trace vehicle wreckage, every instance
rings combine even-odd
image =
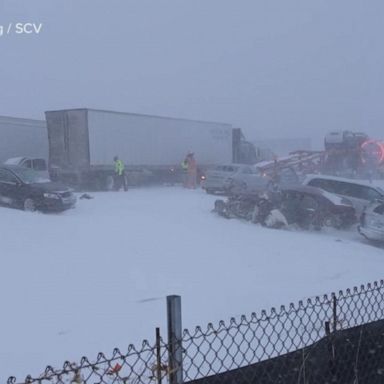
[[[314,187],[304,186],[294,186],[285,189],[249,194],[241,194],[233,195],[224,200],[220,199],[215,201],[214,207],[213,211],[226,218],[238,218],[272,228],[281,228],[291,226],[295,226],[304,229],[312,229],[319,230],[324,227],[333,227],[339,229],[347,228],[357,222],[356,214],[352,204],[349,200],[335,195]]]

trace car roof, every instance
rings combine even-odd
[[[346,178],[335,176],[326,175],[320,174],[307,174],[305,178],[304,182],[307,182],[313,179],[319,179],[337,181],[345,182],[369,187],[377,189],[377,188],[382,189],[378,186],[370,183],[371,182],[366,182],[362,180],[359,180]]]
[[[302,193],[317,196],[332,202],[333,204],[340,205],[344,205],[346,204],[342,202],[348,201],[349,202],[348,198],[342,198],[335,194],[330,192],[328,192],[320,188],[316,187],[309,186],[303,185],[297,185],[299,186],[295,186],[284,188],[282,188],[282,191]]]
[[[281,189],[284,191],[288,191],[297,192],[314,194],[319,195],[324,195],[323,190],[319,188],[310,186],[302,185],[298,185],[296,186],[285,187]]]
[[[16,165],[6,164],[0,164],[0,169],[4,169],[12,171],[23,170],[25,170],[26,168],[24,167]],[[29,169],[28,167],[27,170],[28,169]]]
[[[316,187],[308,186],[298,185],[296,186],[282,188],[282,191],[292,192],[296,192],[301,193],[313,195],[326,198],[329,200],[335,200],[336,198],[339,199],[335,194],[328,192],[320,188]]]
[[[27,159],[26,157],[13,157],[15,158],[10,158],[6,160],[3,164],[8,165],[17,165],[21,162]]]

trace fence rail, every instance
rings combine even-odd
[[[110,358],[100,352],[93,362],[84,357],[77,363],[65,362],[61,369],[48,368],[38,377],[27,376],[25,380],[18,380],[14,377],[9,378],[7,384],[42,383],[47,380],[53,383],[102,384],[179,383],[197,381],[216,382],[206,378],[221,377],[220,382],[227,382],[222,378],[229,372],[238,372],[235,382],[255,383],[255,371],[259,382],[267,383],[292,382],[286,377],[283,381],[284,372],[290,372],[294,383],[322,383],[331,382],[339,370],[356,372],[358,366],[364,359],[350,360],[352,344],[354,353],[360,354],[364,346],[377,365],[369,365],[379,376],[384,372],[384,330],[380,321],[384,319],[384,280],[308,300],[271,310],[231,319],[227,322],[221,321],[216,325],[210,323],[206,328],[198,327],[191,331],[185,329],[179,340],[182,351],[182,375],[175,375],[175,351],[175,339],[164,341],[157,332],[156,340],[152,344],[145,340],[139,348],[129,344],[127,351],[114,350]],[[325,371],[319,370],[318,364],[325,366]],[[308,364],[307,371],[303,367],[304,362]],[[309,373],[311,363],[315,368]],[[357,339],[353,329],[359,332]],[[232,382],[235,377],[231,376],[228,382]],[[383,353],[379,352],[381,343]],[[316,358],[316,364],[311,360]]]

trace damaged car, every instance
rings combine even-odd
[[[201,187],[209,194],[222,193],[226,193],[228,190],[228,188],[231,184],[231,180],[238,175],[242,175],[251,174],[253,171],[252,166],[248,165],[240,164],[234,164],[228,164],[218,165],[211,169],[207,171],[203,178],[201,182]]]
[[[320,229],[325,226],[333,227],[339,229],[347,228],[357,222],[356,212],[351,201],[343,197],[341,197],[318,188],[307,186],[299,186],[290,188],[282,189],[281,208],[289,223],[295,223],[304,228]]]
[[[359,233],[367,239],[373,241],[384,242],[384,202],[376,202],[371,204],[366,208],[361,216],[360,221],[358,228]]]
[[[303,182],[304,185],[306,185],[318,188],[347,199],[352,203],[358,216],[360,216],[366,207],[372,202],[378,200],[384,200],[384,191],[380,187],[367,182],[326,175],[307,175]]]
[[[326,226],[334,227],[338,229],[347,228],[357,221],[355,209],[350,201],[317,188],[305,186],[298,186],[288,188],[260,193],[231,195],[226,201],[222,200],[216,200],[214,210],[218,214],[227,218],[236,217],[264,225],[268,227],[280,228],[284,226],[291,225],[297,226],[304,229],[314,229],[318,230]]]
[[[300,184],[299,178],[294,169],[290,167],[278,169],[274,169],[264,170],[256,165],[251,168],[250,172],[239,173],[227,179],[225,186],[225,188],[230,194],[259,193],[265,190],[272,190],[278,188],[282,188],[295,186]]]

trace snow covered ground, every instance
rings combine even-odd
[[[109,355],[115,346],[124,350],[129,343],[139,344],[144,339],[154,340],[156,325],[166,337],[166,296],[170,294],[182,295],[183,327],[188,328],[218,321],[302,299],[380,279],[384,265],[384,250],[371,245],[356,232],[330,230],[318,233],[268,229],[238,220],[228,220],[211,213],[216,196],[210,196],[199,190],[185,190],[179,187],[158,187],[124,192],[95,193],[93,200],[79,200],[77,208],[60,214],[28,213],[1,207],[0,231],[1,238],[0,303],[2,310],[2,325],[0,329],[0,380],[4,381],[10,374],[22,379],[29,373],[37,376],[48,364],[60,368],[65,360],[76,361],[85,354],[92,360],[101,351]]]

